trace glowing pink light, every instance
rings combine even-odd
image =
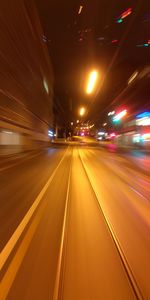
[[[116,39],[112,40],[112,43],[117,43],[118,41],[119,40]]]
[[[113,138],[117,135],[113,132],[113,133],[110,134],[110,137]]]

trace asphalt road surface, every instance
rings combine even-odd
[[[59,299],[70,300],[119,300],[150,299],[150,186],[149,167],[150,157],[145,154],[136,153],[128,154],[111,152],[97,145],[71,143],[67,145],[55,145],[51,148],[39,151],[35,151],[0,158],[0,248],[1,252],[0,259],[0,277],[1,281],[0,292],[0,300],[55,300]]]

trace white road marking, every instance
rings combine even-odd
[[[48,188],[58,169],[64,159],[66,155],[67,150],[64,155],[61,159],[59,163],[54,171],[45,185],[37,197],[32,205],[15,231],[3,249],[0,255],[0,271],[1,271],[8,258],[15,246],[20,237],[25,229],[34,213],[42,199]]]

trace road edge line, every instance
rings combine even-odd
[[[1,271],[6,262],[8,258],[15,246],[23,232],[28,224],[30,220],[37,208],[47,190],[57,171],[64,159],[68,150],[68,147],[67,149],[63,156],[59,162],[56,168],[51,175],[47,182],[42,189],[36,198],[32,205],[27,212],[23,219],[18,226],[5,246],[1,252],[0,257],[0,271]]]

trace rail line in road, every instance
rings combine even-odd
[[[88,163],[82,154],[84,150],[79,150],[79,147],[75,146],[67,151],[60,161],[44,187],[36,199],[37,203],[34,202],[35,208],[33,212],[29,210],[25,217],[29,214],[27,221],[23,219],[19,226],[18,233],[14,234],[2,252],[1,268],[5,267],[5,264],[8,265],[2,279],[1,287],[4,292],[0,296],[0,300],[6,300],[10,290],[14,290],[14,281],[16,281],[15,288],[15,293],[20,287],[16,287],[18,282],[16,278],[16,273],[24,274],[24,268],[22,264],[28,251],[30,244],[33,248],[40,247],[39,241],[35,245],[34,236],[38,230],[39,225],[42,229],[41,220],[45,219],[46,204],[47,200],[43,199],[45,194],[52,195],[53,199],[61,198],[61,195],[57,197],[57,190],[51,193],[50,189],[53,184],[59,187],[59,182],[56,175],[59,175],[59,181],[64,174],[65,179],[64,198],[61,211],[61,224],[59,234],[58,253],[55,265],[56,274],[54,274],[54,289],[49,299],[57,300],[92,299],[89,297],[82,297],[79,289],[75,292],[81,296],[70,296],[68,291],[70,287],[71,279],[68,282],[69,276],[78,282],[80,281],[82,292],[86,293],[88,289],[87,285],[89,273],[85,272],[87,267],[93,282],[95,275],[98,282],[102,289],[101,280],[104,274],[104,280],[107,290],[111,286],[117,296],[113,299],[134,299],[141,300],[145,299],[128,262],[124,250],[120,245],[116,232],[112,226],[111,222],[101,204],[100,197],[93,182],[91,169],[88,168]],[[111,265],[111,258],[113,262],[110,269],[116,268],[114,276],[109,274],[109,268],[108,261]],[[121,295],[120,286],[124,288],[125,294],[131,296],[125,298],[122,294],[122,298],[117,295]],[[89,265],[83,255],[87,251],[90,260]],[[102,269],[98,267],[103,266],[102,259],[106,260],[106,268]],[[78,273],[73,272],[74,264],[78,264],[77,269]],[[92,294],[95,283],[90,285],[90,293]],[[108,298],[102,297],[100,299],[112,299],[110,295]],[[11,297],[7,299],[13,300],[18,298]],[[31,294],[29,299],[35,299]],[[83,232],[87,236],[84,240]],[[98,292],[100,296],[100,289],[98,285]],[[94,247],[92,243],[97,246],[98,250]],[[100,298],[92,296],[95,300]],[[105,248],[110,251],[105,253]],[[31,276],[28,272],[25,276]],[[115,284],[118,278],[118,286]],[[42,265],[44,258],[41,258]],[[41,299],[39,295],[36,299]],[[46,228],[49,232],[50,227]],[[34,273],[36,277],[39,274]],[[61,204],[62,200],[57,203]],[[76,256],[74,248],[77,252]],[[48,276],[46,285],[48,284]],[[49,260],[47,255],[46,260]],[[92,263],[94,267],[91,268]],[[109,278],[107,283],[107,276]],[[23,300],[29,298],[22,298]],[[87,214],[86,210],[89,210]],[[53,215],[52,211],[51,219]],[[42,299],[48,299],[43,297]],[[73,287],[75,288],[74,282]]]
[[[113,156],[113,160],[111,159],[108,160],[104,154],[103,157],[101,152],[101,156],[97,155],[97,153],[96,153],[90,149],[89,148],[89,153],[97,159],[99,160],[101,164],[105,165],[106,168],[107,166],[108,171],[114,172],[114,167],[116,172],[117,177],[121,179],[121,181],[122,181],[130,187],[130,189],[134,190],[134,192],[138,194],[144,199],[149,202],[148,196],[146,196],[146,192],[148,194],[150,191],[150,182],[149,177],[142,173],[140,173],[133,169],[130,169],[130,168],[123,165],[124,168],[122,168],[122,161],[123,163],[125,159],[121,157],[121,158],[117,156]],[[141,186],[145,191],[140,191]],[[143,182],[141,183],[140,181],[142,178]],[[115,161],[115,165],[114,163]],[[119,161],[119,165],[118,163]],[[140,174],[140,178],[139,176]],[[130,175],[130,179],[129,177]],[[144,186],[143,184],[144,182]]]
[[[67,282],[65,283],[65,278],[67,254],[68,250],[67,251],[68,243],[67,243],[69,228],[68,229],[69,225],[68,219],[71,218],[70,215],[70,206],[72,201],[74,201],[72,197],[71,189],[72,181],[72,165],[71,163],[70,168],[68,184],[65,209],[63,225],[61,242],[59,256],[55,286],[54,294],[53,296],[53,300],[56,300],[69,299],[64,297],[64,287],[66,283],[67,286]],[[130,286],[133,291],[134,296],[135,294],[135,299],[139,300],[143,300],[144,299],[139,288],[130,268],[127,262],[122,250],[109,222],[106,217],[102,209],[98,200],[98,196],[93,186],[87,171],[86,166],[80,154],[79,150],[78,149],[78,154],[81,164],[81,168],[83,168],[85,176],[87,179],[89,183],[89,185],[93,192],[93,195],[95,199],[98,206],[97,206],[100,211],[100,215],[101,215],[105,224],[105,225],[109,231],[110,235],[110,237],[113,241],[117,250],[119,259],[121,264],[122,264],[128,279],[129,283]],[[80,296],[79,299],[81,299]],[[73,157],[72,160],[74,159]],[[72,259],[73,261],[73,256]],[[80,273],[79,276],[80,278]],[[119,286],[119,281],[118,284]]]
[[[56,300],[61,299],[62,295],[62,291],[63,271],[63,263],[65,263],[65,256],[66,238],[66,231],[68,214],[70,195],[70,188],[71,174],[72,168],[71,170],[72,164],[72,157],[71,159],[69,173],[67,191],[66,196],[65,207],[64,211],[63,222],[61,238],[59,254],[58,259],[58,263],[56,273],[56,278],[55,283],[53,296],[53,300]],[[73,153],[73,150],[72,151]]]
[[[128,263],[124,253],[115,234],[113,229],[109,221],[102,208],[100,204],[99,196],[94,188],[90,178],[89,173],[86,166],[85,162],[83,160],[79,150],[79,156],[83,167],[86,175],[88,179],[90,185],[95,195],[95,199],[97,199],[97,203],[103,217],[105,223],[109,230],[111,236],[113,240],[117,250],[122,262],[124,268],[130,283],[136,297],[136,299],[140,300],[144,300],[142,293],[139,286],[138,285],[131,269]]]
[[[40,210],[39,206],[43,199],[43,198],[55,177],[57,173],[57,172],[63,163],[63,162],[67,156],[68,151],[71,149],[67,148],[66,152],[60,160],[57,166],[51,175],[49,179],[42,189],[41,191],[30,208],[17,228],[3,249],[0,256],[0,271],[2,271],[13,250],[14,250],[18,242],[21,238],[23,234],[27,227],[27,232],[23,238],[23,239],[20,245],[16,250],[16,254],[11,259],[7,269],[2,278],[1,285],[1,287],[0,300],[2,300],[6,299],[18,271],[20,267],[22,261],[27,250],[32,239],[36,229],[41,219],[43,212],[40,212],[40,216],[38,220],[36,222],[36,216]],[[33,226],[32,232],[28,235],[30,228],[30,226],[28,230],[28,225],[29,225],[31,220],[32,220],[31,225],[32,228]]]

